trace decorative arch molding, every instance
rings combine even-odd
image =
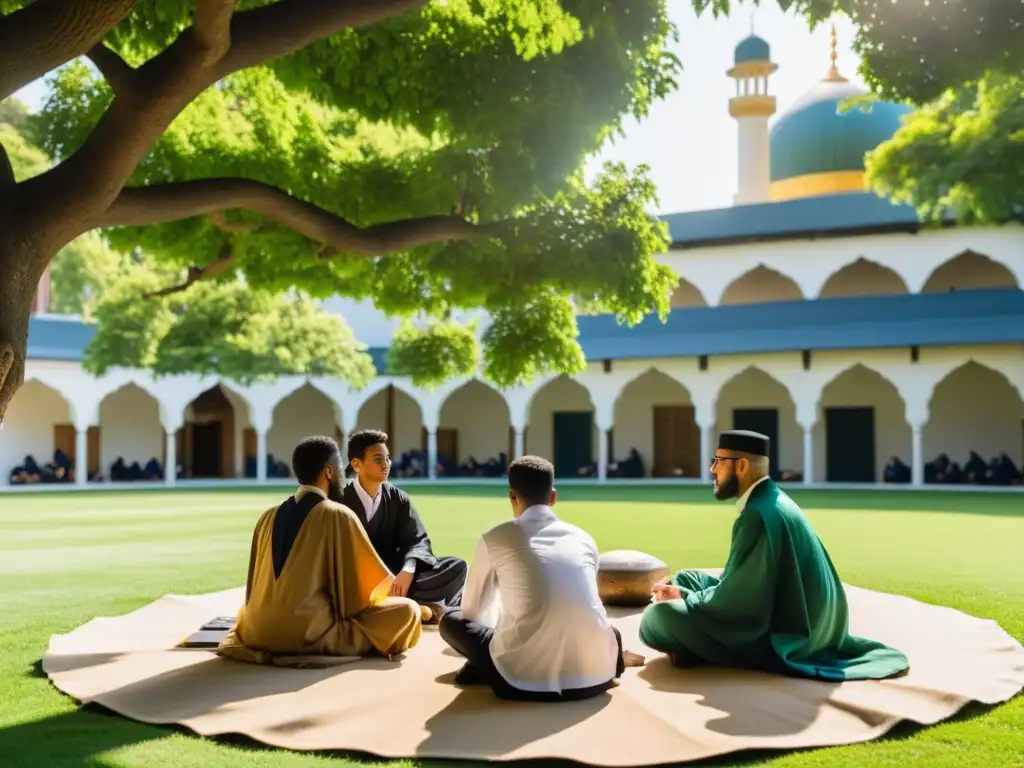
[[[79,418],[81,410],[73,397],[63,390],[56,380],[59,376],[42,372],[32,372],[25,375],[21,388],[28,384],[33,382],[53,392],[66,404],[70,420],[74,423],[77,429],[84,429],[91,424],[81,424]]]
[[[351,401],[351,407],[343,407],[343,415],[345,419],[345,431],[350,432],[355,428],[361,409],[375,396],[391,386],[409,396],[420,410],[424,425],[429,428],[428,419],[431,393],[418,389],[412,385],[410,380],[404,378],[386,377],[375,378],[366,388],[357,392]]]
[[[730,301],[728,305],[735,306],[768,303],[779,301],[797,301],[806,299],[807,295],[801,286],[800,279],[761,261],[735,278],[726,285],[719,294],[717,304],[722,306],[730,291],[747,279],[751,279],[759,272],[764,273],[765,279],[756,281],[761,285],[776,282],[786,285],[786,291],[791,287],[793,295],[787,295],[780,298],[773,297],[764,299],[760,298]]]
[[[720,258],[683,261],[672,265],[680,278],[690,284],[699,291],[704,298],[708,307],[719,306],[727,289],[748,274],[762,268],[776,273],[794,283],[804,297],[811,295],[807,291],[807,274],[813,274],[816,268],[813,263],[806,266],[808,270],[796,269],[787,260],[776,255],[762,255],[751,252],[732,255],[724,255]]]
[[[338,396],[339,392],[335,391],[333,386],[334,380],[321,378],[295,376],[280,380],[285,382],[284,387],[280,389],[271,407],[271,420],[281,404],[307,386],[325,397],[332,405],[336,425],[341,426],[348,409],[342,405],[344,400]]]
[[[926,411],[930,416],[931,406],[934,399],[935,393],[939,386],[972,363],[1000,376],[1017,394],[1020,399],[1024,402],[1024,361],[1015,365],[994,357],[990,358],[983,355],[971,355],[958,362],[948,365],[944,373],[936,379],[928,391],[926,401]]]
[[[1002,258],[984,253],[977,249],[969,248],[938,261],[929,271],[922,282],[918,292],[922,292],[943,269],[959,261],[973,258],[981,260],[1005,271],[1013,282],[1018,290],[1024,286],[1024,256],[1019,253],[1005,254]],[[943,292],[941,286],[931,292]]]
[[[831,271],[827,274],[817,289],[807,295],[817,299],[826,298],[823,294],[835,278],[839,277],[844,273],[859,265],[866,265],[873,269],[877,269],[891,274],[900,284],[902,290],[885,292],[889,294],[910,294],[909,287],[906,278],[894,267],[883,263],[879,260],[862,255],[849,255],[840,263],[832,265]],[[883,295],[886,294],[848,294],[852,296]]]
[[[815,419],[820,418],[820,407],[826,389],[843,377],[859,368],[877,375],[894,388],[898,396],[903,403],[905,411],[908,406],[908,400],[904,393],[912,385],[900,376],[897,368],[860,361],[856,361],[845,365],[833,372],[829,372],[819,386],[817,396],[814,401]]]

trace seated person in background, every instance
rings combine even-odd
[[[591,536],[576,526],[560,521],[554,513],[553,467],[547,460],[527,455],[512,462],[508,472],[513,519],[484,532],[478,543],[460,609],[444,613],[440,627],[441,638],[468,660],[456,676],[456,684],[488,684],[500,699],[554,701],[588,698],[605,692],[628,666],[642,664],[642,657],[623,653],[621,635],[609,622],[597,586],[598,549]]]
[[[411,600],[387,596],[394,579],[373,548],[355,514],[340,502],[342,487],[342,459],[336,442],[328,437],[313,437],[303,440],[293,451],[293,468],[300,485],[296,494],[263,514],[256,525],[251,549],[245,599],[233,631],[220,642],[218,655],[252,663],[287,663],[287,656],[318,655],[389,655],[403,653],[418,643],[422,630],[419,607]]]
[[[414,600],[424,606],[423,617],[425,621],[438,621],[444,608],[458,606],[468,570],[466,562],[456,557],[438,557],[433,554],[430,539],[417,511],[405,493],[387,482],[391,465],[386,433],[376,430],[364,430],[353,433],[348,443],[348,457],[357,477],[343,489],[342,502],[356,513],[378,555],[395,576],[390,594]]]
[[[891,456],[884,469],[884,482],[889,483],[906,483],[911,481],[911,470],[898,456]]]
[[[969,455],[968,461],[963,465],[963,471],[965,482],[971,484],[988,484],[988,466],[982,457],[977,452],[972,450]]]
[[[733,527],[731,549],[720,579],[697,571],[679,571],[669,582],[655,586],[654,603],[643,611],[639,636],[645,645],[668,654],[675,666],[717,665],[833,681],[886,678],[909,669],[903,653],[877,642],[849,635],[849,609],[844,588],[828,554],[799,507],[769,477],[769,438],[756,432],[730,431],[721,434],[712,466],[716,499],[737,499],[739,515]]]

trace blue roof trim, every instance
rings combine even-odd
[[[633,328],[618,324],[613,316],[578,317],[579,339],[587,360],[679,357],[684,356],[743,354],[786,351],[1024,342],[1024,290],[997,289],[946,293],[763,303],[748,305],[677,309],[671,312],[665,325],[652,315]],[[30,323],[29,358],[80,361],[94,327],[70,320],[34,316]],[[368,350],[380,375],[387,375],[386,348],[372,346]]]
[[[801,237],[836,237],[858,232],[875,232],[885,230],[915,231],[923,226],[915,209],[907,205],[896,205],[870,192],[856,192],[698,211],[675,213],[662,215],[661,220],[667,223],[673,246],[682,247],[783,239]],[[951,214],[946,220],[952,224],[954,219]]]
[[[654,358],[708,355],[746,354],[806,350],[851,349],[1017,342],[1024,341],[1024,290],[997,289],[946,293],[815,300],[673,310],[664,324],[652,315],[633,328],[618,324],[613,316],[579,317],[580,342],[587,360]]]

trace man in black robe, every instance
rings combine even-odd
[[[396,578],[389,594],[409,598],[429,609],[431,622],[439,621],[444,609],[459,606],[468,570],[466,562],[456,557],[438,557],[433,554],[429,536],[415,508],[405,493],[387,482],[391,465],[386,433],[376,430],[362,430],[353,433],[348,442],[348,459],[357,477],[345,487],[341,502],[354,511],[364,526],[374,548]]]

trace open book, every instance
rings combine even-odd
[[[220,616],[207,622],[179,643],[177,647],[182,648],[215,648],[234,626],[236,621],[236,616]]]

